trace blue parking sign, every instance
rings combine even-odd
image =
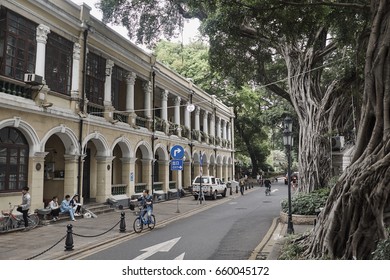
[[[183,160],[179,159],[177,160],[171,160],[171,165],[170,163],[171,169],[170,167],[171,171],[183,170]]]

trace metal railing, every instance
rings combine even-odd
[[[127,188],[127,184],[114,184],[116,185],[111,185],[111,195],[119,195],[126,194]]]

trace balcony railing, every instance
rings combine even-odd
[[[118,120],[119,122],[128,123],[128,115],[125,113],[119,113],[115,112],[113,115],[114,120]]]
[[[145,191],[147,184],[145,183],[136,183],[135,186],[135,193],[142,193],[144,189]]]
[[[156,191],[162,191],[163,189],[163,182],[154,182],[153,191],[153,192]]]
[[[87,108],[87,113],[91,114],[95,116],[104,117],[104,107],[100,105],[88,103]]]
[[[127,186],[127,184],[114,184],[116,185],[111,185],[111,195],[121,195],[126,194]]]
[[[176,181],[169,181],[169,189],[176,189]]]
[[[141,127],[145,127],[146,129],[147,125],[147,119],[137,116],[136,119],[136,125]]]
[[[160,118],[156,117],[155,118],[155,129],[156,131],[160,131],[164,132],[166,127],[166,124],[164,120]]]
[[[32,89],[30,88],[26,88],[24,84],[22,85],[17,84],[10,81],[2,80],[0,80],[0,88],[1,92],[5,92],[4,93],[16,96],[24,97],[25,98],[32,99]]]

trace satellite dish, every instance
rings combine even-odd
[[[195,108],[194,104],[189,104],[188,106],[187,104],[187,109],[189,112],[193,112],[195,109]]]

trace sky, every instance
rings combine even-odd
[[[183,44],[187,44],[191,42],[191,40],[195,40],[195,39],[199,33],[198,30],[199,25],[200,25],[198,20],[186,20],[184,25],[183,34],[183,38],[176,38],[171,39],[171,41],[175,42],[179,42],[183,39]],[[95,6],[95,4],[99,1],[97,0],[70,0],[80,6],[83,2],[92,8],[91,13],[92,15],[100,20],[102,19],[102,14]],[[108,24],[108,26],[126,38],[129,39],[127,35],[127,30],[125,27],[121,26],[112,25]],[[147,50],[145,46],[138,46],[146,50]]]

